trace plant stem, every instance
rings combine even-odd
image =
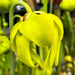
[[[15,8],[17,5],[21,5],[25,7],[28,13],[29,11],[31,14],[32,11],[28,5],[25,3],[20,1],[15,3],[11,6],[9,14],[9,18],[10,30],[10,32],[13,26],[13,15]]]
[[[2,30],[2,15],[0,15],[0,35],[3,35],[4,34]]]
[[[72,20],[70,14],[70,12],[68,11],[66,11],[65,14],[67,18],[69,28],[70,32],[69,33],[69,37],[66,38],[69,38],[68,43],[69,53],[72,53],[69,51],[71,51],[73,44],[73,31],[72,24]]]
[[[19,18],[18,19],[16,23],[19,21],[23,21],[23,17],[21,15],[15,14],[17,15],[13,15],[15,16],[13,17],[15,21],[15,18]]]
[[[52,13],[53,1],[54,0],[50,0],[50,13]]]
[[[2,30],[1,25],[1,14],[0,17],[0,32]]]
[[[45,60],[48,54],[48,50],[49,52],[48,47],[43,47],[43,52],[44,58]]]
[[[10,75],[9,69],[6,73],[6,75]]]
[[[14,20],[16,18],[19,18],[20,20],[21,16],[17,14],[17,15],[14,16]]]
[[[61,44],[59,55],[60,57],[59,56],[59,61],[56,71],[56,75],[59,75],[59,73],[61,70],[61,64],[63,56],[63,45]]]
[[[54,14],[60,18],[61,17],[61,13],[60,9],[58,5],[56,5],[54,9]]]
[[[27,12],[30,12],[31,14],[32,11],[29,6],[25,3],[20,1],[19,1],[15,3],[11,6],[9,14],[9,23],[10,27],[9,25],[10,29],[10,32],[13,26],[13,22],[14,24],[13,20],[13,16],[14,10],[17,5],[22,5],[25,9],[26,7]],[[11,49],[11,66],[10,75],[14,75],[15,67],[15,55],[13,51]]]
[[[2,75],[10,75],[9,72],[9,71],[2,70]]]
[[[74,75],[75,75],[75,59],[73,63],[74,65]]]
[[[2,16],[2,21],[3,31],[6,36],[6,26],[4,26],[5,21],[6,23],[5,19],[5,15],[3,13]]]
[[[42,60],[45,60],[48,53],[48,47],[39,47],[39,52],[40,50],[39,54]]]
[[[32,75],[32,68],[29,68],[29,75]]]
[[[2,71],[2,75],[5,75],[5,73],[3,69]]]
[[[21,72],[20,75],[29,75],[29,67],[24,64],[25,65],[21,65],[20,72]]]
[[[41,59],[43,60],[44,55],[43,57],[43,51],[42,47],[39,47],[39,54]]]

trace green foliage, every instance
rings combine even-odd
[[[47,6],[48,0],[42,0],[43,7],[39,10],[42,11],[48,12],[47,11]]]
[[[8,38],[5,36],[0,36],[0,54],[1,56],[4,52],[5,53],[9,52],[10,47],[10,43]]]
[[[71,15],[70,15],[70,12],[66,12],[63,14],[62,20],[63,20],[64,28],[65,28],[65,35],[66,35],[66,37],[70,37],[71,34],[71,31],[72,31],[72,20],[71,20]],[[67,39],[69,39],[67,38]]]
[[[6,73],[10,68],[10,54],[11,53],[0,56],[0,68],[4,70]]]

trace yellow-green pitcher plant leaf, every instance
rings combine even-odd
[[[15,25],[13,27],[10,34],[11,34],[10,37],[11,41],[14,39],[17,33],[19,28],[21,25],[22,21],[19,22]]]
[[[56,53],[55,62],[55,66],[58,66],[59,59],[59,55],[61,42],[59,42],[58,45],[58,49]]]
[[[39,70],[39,68],[32,68],[32,75],[50,75],[50,73],[48,73],[52,70]]]
[[[17,55],[18,59],[27,65],[31,67],[36,67],[38,64],[42,66],[43,63],[39,56],[34,53],[33,51],[29,51],[29,47],[30,41],[24,36],[20,34],[17,34],[16,37],[16,41],[17,45],[16,43],[17,47]],[[32,60],[33,58],[34,61],[35,59],[35,62],[38,62],[34,64]],[[20,47],[20,45],[21,45],[21,46]],[[24,60],[25,60],[25,61],[24,62]],[[37,64],[37,65],[36,66],[36,64]],[[31,58],[32,58],[32,59],[31,59]]]
[[[14,26],[11,31],[10,36],[11,42],[11,46],[14,52],[18,51],[17,50],[16,48],[16,44],[15,40],[16,42],[15,37],[18,31],[19,27],[22,22],[18,22],[18,24],[14,25]]]
[[[32,58],[35,62],[35,64],[39,64],[43,69],[44,66],[44,61],[42,61],[38,55],[33,51],[30,52]]]
[[[0,55],[2,55],[4,53],[8,52],[10,48],[10,44],[9,39],[5,36],[0,36]]]
[[[53,36],[52,32],[54,32],[53,28],[54,30],[54,25],[53,21],[50,16],[51,15],[49,15],[45,13],[39,15],[34,13],[32,13],[30,17],[25,21],[20,25],[22,25],[19,30],[20,30],[20,32],[24,35],[30,40],[39,46],[44,47],[44,46],[48,46],[52,43],[53,43],[54,34]],[[51,39],[49,38],[52,37]],[[34,30],[35,28],[35,32]],[[46,19],[47,19],[47,20],[46,21]]]
[[[51,53],[50,51],[50,65],[52,68],[54,61],[54,60],[57,54],[55,53],[58,52],[58,32],[56,28],[55,30],[55,36],[54,40],[55,40],[50,49]]]
[[[51,14],[55,24],[55,26],[57,26],[59,36],[58,37],[58,47],[57,51],[56,55],[57,53],[55,60],[55,64],[57,67],[59,59],[59,54],[61,41],[62,40],[64,31],[63,30],[63,25],[59,18],[52,14]],[[56,19],[55,20],[55,18],[56,18]]]
[[[59,40],[62,40],[64,32],[63,29],[63,25],[60,19],[56,16],[52,14],[50,14],[53,19],[54,23],[54,25],[56,25],[58,29],[59,36]]]
[[[32,71],[32,75],[40,75],[39,72],[38,68],[33,68]]]
[[[59,39],[60,41],[59,42],[61,42],[61,40],[63,36],[63,26],[60,20],[59,20],[60,19],[53,15],[50,16],[53,17],[54,22],[55,21],[55,23],[58,23],[54,25],[58,26],[57,28],[58,29],[58,32],[57,33],[59,33]],[[38,28],[38,27],[36,27],[38,23],[39,26],[40,26],[38,30],[41,31],[39,32],[40,35],[40,32],[42,32],[43,29],[42,28],[44,27],[43,21],[42,23],[40,22],[37,23],[35,27]],[[33,33],[35,33],[34,31],[31,33],[31,29],[29,33],[30,35],[32,34],[32,35],[34,35],[34,36],[31,36],[35,38],[37,33],[36,34],[33,34]],[[34,26],[33,26],[34,24],[32,25],[32,27],[31,27],[31,24],[28,24],[28,25],[26,24],[25,25],[27,25],[26,27],[29,25],[29,27],[32,29],[32,28],[34,28]],[[23,30],[24,32],[23,33],[25,33],[24,35],[26,34],[25,31],[27,28],[25,28],[23,27],[24,29]],[[31,20],[28,19],[30,23],[32,19],[33,20],[33,18],[31,17]],[[42,37],[40,37],[42,42],[42,39],[46,36],[43,36],[43,38]],[[36,21],[39,21],[38,17],[36,17],[37,18],[36,21],[34,20],[36,22]],[[47,15],[46,17],[44,16],[45,17],[45,19],[48,19]],[[44,29],[45,32],[45,29],[47,28],[48,29],[47,27],[46,27],[47,25],[45,26],[46,28]],[[29,39],[32,40],[30,36]],[[27,35],[29,30],[28,31],[26,31],[27,33]],[[58,53],[59,53],[59,49],[58,49]],[[37,16],[40,16],[36,14]],[[43,14],[40,14],[40,15],[43,15]],[[40,30],[40,27],[41,27],[41,30]],[[48,37],[46,39],[44,39],[46,41],[46,40]],[[56,19],[54,20],[55,17]],[[34,19],[36,18],[34,17]],[[40,19],[42,18],[40,17]],[[27,20],[25,22],[26,23]],[[39,23],[41,23],[40,25]],[[42,27],[41,25],[43,25]],[[39,39],[38,41],[40,41]],[[42,43],[44,43],[44,41]],[[49,29],[52,30],[49,28]],[[37,29],[34,29],[37,30]],[[35,43],[38,44],[35,42]],[[59,25],[61,25],[59,26]],[[62,31],[60,32],[60,31]],[[40,43],[41,44],[41,42]],[[48,42],[47,43],[48,44]],[[59,56],[59,54],[58,55]],[[45,15],[45,14],[44,15]],[[32,15],[31,15],[32,16]],[[51,20],[50,20],[51,21]],[[47,23],[48,24],[48,23]],[[24,24],[23,24],[24,25]],[[31,33],[31,34],[30,33]],[[42,35],[42,34],[41,34]],[[48,34],[49,35],[49,34]],[[55,34],[54,34],[55,35]],[[38,36],[38,35],[37,35]],[[55,36],[56,37],[56,36]],[[34,39],[33,39],[34,40]],[[53,40],[52,40],[53,41]],[[50,41],[51,42],[51,41]],[[46,43],[46,42],[45,42]],[[41,46],[41,45],[40,45]]]
[[[38,66],[39,66],[43,68],[44,67],[44,61],[41,60],[40,58],[39,55],[38,56],[36,51],[36,45],[33,42],[30,42],[30,54],[31,54],[31,57],[33,59],[34,64],[37,64],[36,68]],[[38,65],[38,64],[40,64]]]
[[[1,0],[0,3],[0,12],[6,13],[9,12],[10,6],[14,3],[18,1],[19,0]]]
[[[75,0],[62,0],[61,4],[60,2],[60,7],[62,10],[66,10],[73,11],[75,8]]]
[[[16,35],[16,39],[15,40],[16,40],[16,42],[14,42],[14,39],[13,42],[11,41],[12,44],[11,45],[13,50],[16,49],[17,51],[16,52],[17,52],[17,56],[19,60],[21,60],[21,61],[29,66],[31,66],[31,67],[36,67],[33,64],[32,60],[31,60],[31,57],[32,57],[33,60],[35,60],[35,62],[39,63],[39,65],[41,65],[43,67],[42,64],[43,64],[43,62],[37,54],[36,55],[34,51],[30,51],[30,52],[28,51],[29,50],[29,44],[30,44],[30,41],[29,40],[27,40],[27,38],[25,38],[25,36],[22,35],[23,36],[19,35],[18,34]],[[14,29],[13,33],[14,32],[15,35],[16,30]],[[20,45],[22,45],[21,49],[20,49]],[[35,46],[33,46],[33,49],[35,49]],[[11,38],[12,39],[12,37],[14,37],[13,34]],[[28,59],[28,62],[26,61],[26,59]],[[17,48],[15,48],[15,46],[17,46]],[[32,66],[31,66],[31,62],[32,62]],[[29,60],[28,58],[30,58],[30,61]],[[14,46],[14,43],[15,43],[15,46]],[[20,40],[20,42],[18,40]],[[24,46],[26,47],[24,48]],[[23,39],[24,39],[24,42]],[[26,54],[25,54],[26,51]],[[18,36],[20,36],[18,37]],[[23,38],[21,39],[21,38]],[[17,43],[19,43],[17,44]],[[14,47],[14,49],[13,48]],[[23,51],[21,52],[21,51]],[[24,52],[22,53],[22,52]],[[27,53],[29,53],[27,54]],[[22,54],[20,55],[20,54]],[[32,56],[30,57],[30,56]],[[27,57],[29,57],[27,58]],[[22,59],[22,58],[24,58]],[[30,65],[29,64],[30,63]],[[14,26],[15,27],[15,26]],[[17,29],[17,28],[16,29]],[[15,32],[14,31],[15,31]],[[26,39],[26,40],[25,40]],[[21,40],[22,40],[22,41]],[[21,43],[22,42],[22,43]],[[23,44],[23,45],[22,44]],[[22,48],[23,48],[23,49]],[[24,54],[23,53],[24,53]],[[31,55],[30,55],[31,54]],[[26,56],[25,56],[26,55]],[[35,57],[35,58],[34,58]],[[24,60],[25,60],[25,61]],[[30,62],[31,61],[31,62]]]
[[[17,34],[16,37],[16,41],[17,45],[16,43],[17,47],[17,55],[18,59],[27,65],[31,67],[34,67],[34,65],[30,55],[29,46],[30,41],[24,36],[20,35],[22,34]],[[20,47],[20,45],[21,45],[21,46]]]
[[[61,70],[61,68],[62,58],[64,58],[63,55],[63,44],[61,43],[59,55],[59,57],[60,55],[58,64],[57,68],[56,75],[58,75]]]
[[[16,51],[18,59],[24,63],[25,64],[31,67],[38,66],[34,65],[36,64],[39,65],[47,71],[47,75],[51,74],[52,70],[53,63],[56,62],[56,66],[58,64],[59,54],[60,47],[61,41],[62,40],[64,31],[63,30],[63,25],[59,18],[52,14],[42,13],[39,14],[34,12],[32,13],[27,13],[29,14],[28,18],[25,19],[25,21],[20,22],[16,24],[15,25],[12,29],[11,32],[10,36],[11,46],[15,48],[13,50],[13,48],[11,49],[15,52]],[[38,55],[35,50],[37,48],[32,47],[34,48],[31,47],[30,46],[29,43],[30,45],[30,41],[37,45],[37,46],[42,47],[49,47],[48,53],[45,59],[46,60],[42,60]],[[14,45],[15,42],[15,47]],[[29,59],[26,58],[28,57]],[[35,62],[35,64],[34,63],[32,62]],[[30,47],[30,49],[28,48]]]
[[[57,26],[54,31],[54,36],[55,34],[54,40],[55,40],[53,44],[51,45],[47,56],[45,62],[45,67],[49,70],[50,68],[51,71],[49,73],[51,74],[52,73],[52,67],[55,60],[56,54],[56,53],[58,50],[58,33]]]

